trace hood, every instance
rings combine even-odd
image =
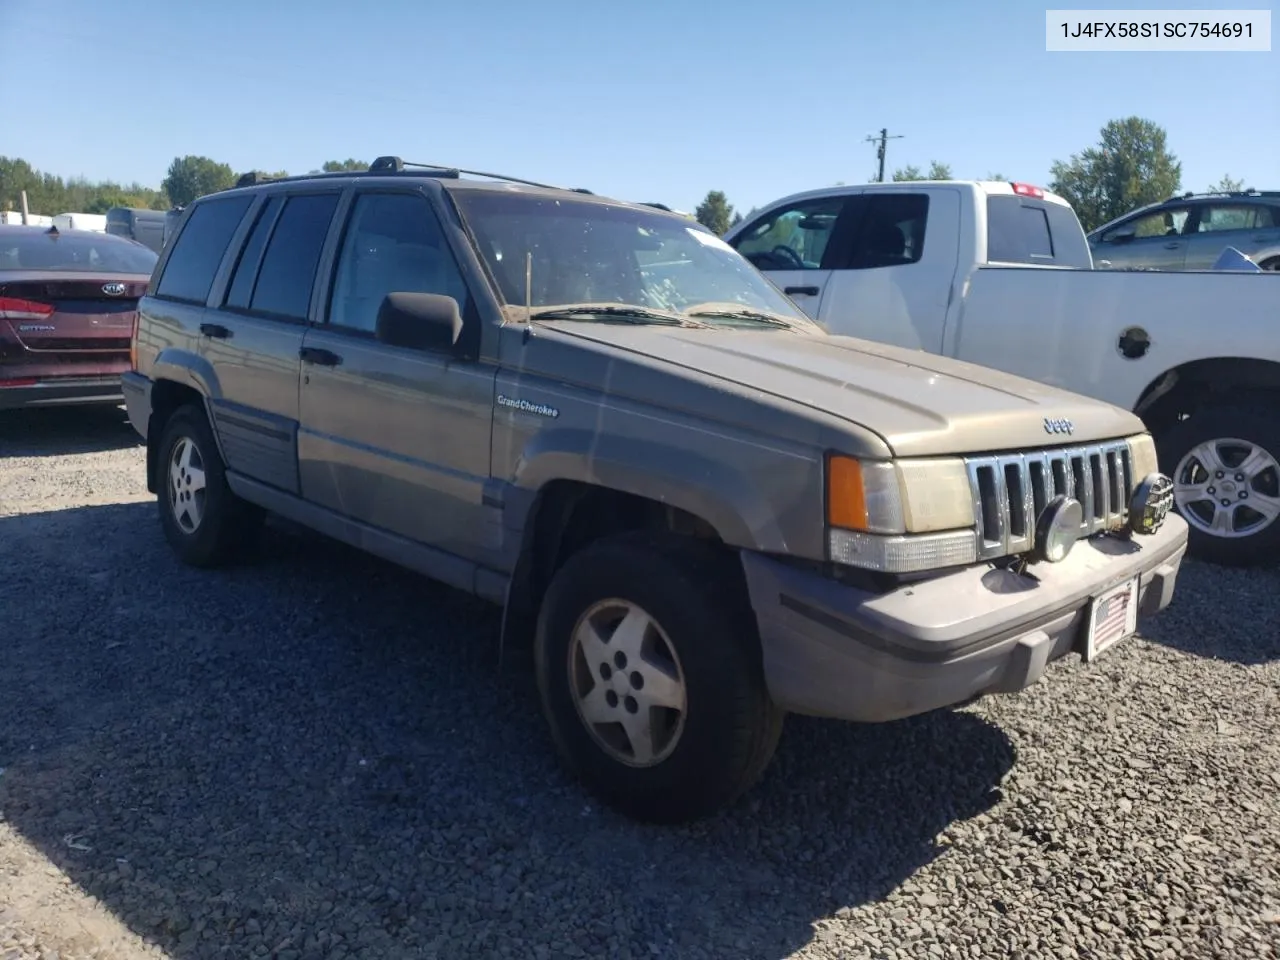
[[[983,453],[1054,446],[1116,438],[1144,431],[1140,418],[1119,407],[1010,374],[929,353],[849,337],[791,333],[783,330],[701,329],[591,322],[552,321],[538,324],[567,335],[650,357],[699,375],[720,379],[840,418],[881,435],[896,457]],[[1061,429],[1064,421],[1070,424],[1070,433]],[[1059,426],[1052,432],[1045,421]]]

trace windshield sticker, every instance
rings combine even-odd
[[[706,246],[732,253],[735,252],[733,248],[720,238],[710,233],[692,228],[686,227],[685,229],[699,242]]]
[[[500,394],[497,398],[497,405],[550,418],[558,418],[560,411],[556,408],[543,404],[531,403],[522,399],[508,397]]]

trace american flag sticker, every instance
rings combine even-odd
[[[1138,582],[1135,578],[1096,599],[1093,606],[1086,643],[1084,659],[1089,662],[1119,641],[1135,632],[1137,616]]]

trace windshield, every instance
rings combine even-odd
[[[536,309],[578,304],[635,306],[646,310],[697,316],[706,324],[751,323],[753,313],[812,331],[820,330],[742,256],[699,224],[664,214],[599,202],[476,190],[453,194],[508,305],[524,305],[526,254],[532,254],[531,306]]]
[[[157,254],[145,246],[107,234],[87,233],[68,233],[52,234],[45,231],[24,231],[17,233],[0,232],[0,271],[23,271],[40,270],[74,272],[81,271],[150,275],[158,259]]]

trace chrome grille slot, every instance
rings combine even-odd
[[[1123,440],[1098,444],[1030,451],[1024,453],[966,458],[979,540],[979,558],[988,559],[1025,552],[1033,546],[1036,520],[1050,500],[1061,494],[1073,497],[1081,502],[1083,519],[1079,534],[1084,538],[1125,524],[1133,482],[1128,446]]]

